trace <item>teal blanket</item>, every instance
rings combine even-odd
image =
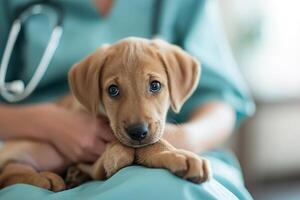
[[[194,184],[181,179],[162,169],[152,169],[139,166],[133,166],[127,167],[121,170],[111,178],[105,181],[95,181],[89,182],[73,189],[68,190],[56,193],[29,185],[19,184],[5,188],[0,191],[0,200],[56,200],[60,199],[73,200],[120,200],[169,200],[197,200],[195,199],[214,200],[218,199],[225,200],[230,199],[251,200],[252,198],[245,188],[238,164],[233,156],[226,152],[210,152],[203,156],[209,159],[212,165],[213,175],[213,179],[200,185]]]

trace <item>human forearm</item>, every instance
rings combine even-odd
[[[35,109],[32,109],[32,106],[16,106],[0,105],[0,140],[21,139],[25,138],[38,139],[44,139],[43,131],[39,130],[40,128],[39,126],[35,125],[33,117],[39,112],[42,112],[42,107],[39,108],[37,105]]]
[[[52,103],[43,103],[45,104],[40,104],[21,106],[8,106],[0,105],[0,140],[20,139],[24,139],[26,138],[43,141],[51,144],[58,149],[60,153],[70,160],[75,161],[95,161],[105,149],[106,143],[114,140],[114,137],[108,123],[105,120],[96,118],[85,112],[78,110],[69,110]]]
[[[215,147],[224,142],[229,136],[232,132],[235,124],[235,115],[234,111],[230,106],[225,103],[219,102],[213,102],[204,105],[197,109],[193,114],[188,122],[181,124],[177,125],[171,124],[167,124],[165,133],[164,138],[168,140],[172,144],[176,147],[189,150],[197,153],[205,151]]]

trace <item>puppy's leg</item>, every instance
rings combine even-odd
[[[8,186],[11,185],[19,183],[23,183],[32,185],[51,190],[56,192],[65,189],[65,186],[64,182],[61,177],[51,172],[38,172],[32,167],[30,165],[18,163],[15,163],[11,162],[13,163],[8,163],[3,169],[0,176],[0,188],[3,188]]]
[[[115,142],[109,143],[106,148],[105,152],[102,155],[93,165],[79,164],[79,168],[84,172],[89,174],[93,179],[98,179],[103,180],[109,178],[122,168],[131,165],[134,161],[135,149],[122,145],[120,142],[116,141]]]
[[[211,175],[209,163],[206,159],[200,157],[193,153],[184,150],[180,150],[175,148],[166,141],[165,140],[161,140],[156,143],[136,150],[136,163],[149,167],[160,168],[165,168],[169,170],[178,176],[188,180],[195,183],[200,183],[205,181],[209,179]]]
[[[82,184],[91,180],[91,177],[86,173],[82,171],[84,170],[79,169],[78,166],[71,166],[67,169],[67,173],[65,178],[66,188],[69,189],[76,187]]]

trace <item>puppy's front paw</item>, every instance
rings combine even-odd
[[[211,175],[211,171],[209,161],[196,155],[193,153],[187,151],[181,150],[177,150],[175,151],[170,153],[168,158],[169,162],[166,163],[167,168],[176,175],[192,182],[197,183],[201,183],[206,181],[210,179]]]
[[[93,170],[84,170],[81,166],[81,170],[86,172],[94,179],[98,179],[103,180],[109,178],[122,168],[130,165],[133,164],[134,160],[135,151],[133,148],[127,147],[118,142],[108,143],[104,152],[100,158],[93,164],[92,169]],[[87,172],[91,171],[91,173]]]
[[[117,145],[113,145],[106,153],[106,154],[103,159],[103,164],[106,175],[106,178],[109,178],[121,169],[125,167],[133,164],[134,158],[134,149],[132,148],[126,147],[122,145],[118,144]]]

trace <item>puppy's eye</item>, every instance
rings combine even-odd
[[[161,88],[161,83],[159,81],[153,80],[155,81],[151,81],[150,84],[150,92],[155,93],[159,92]]]
[[[114,97],[118,96],[120,92],[119,88],[115,85],[110,85],[108,88],[108,92],[109,96]]]

